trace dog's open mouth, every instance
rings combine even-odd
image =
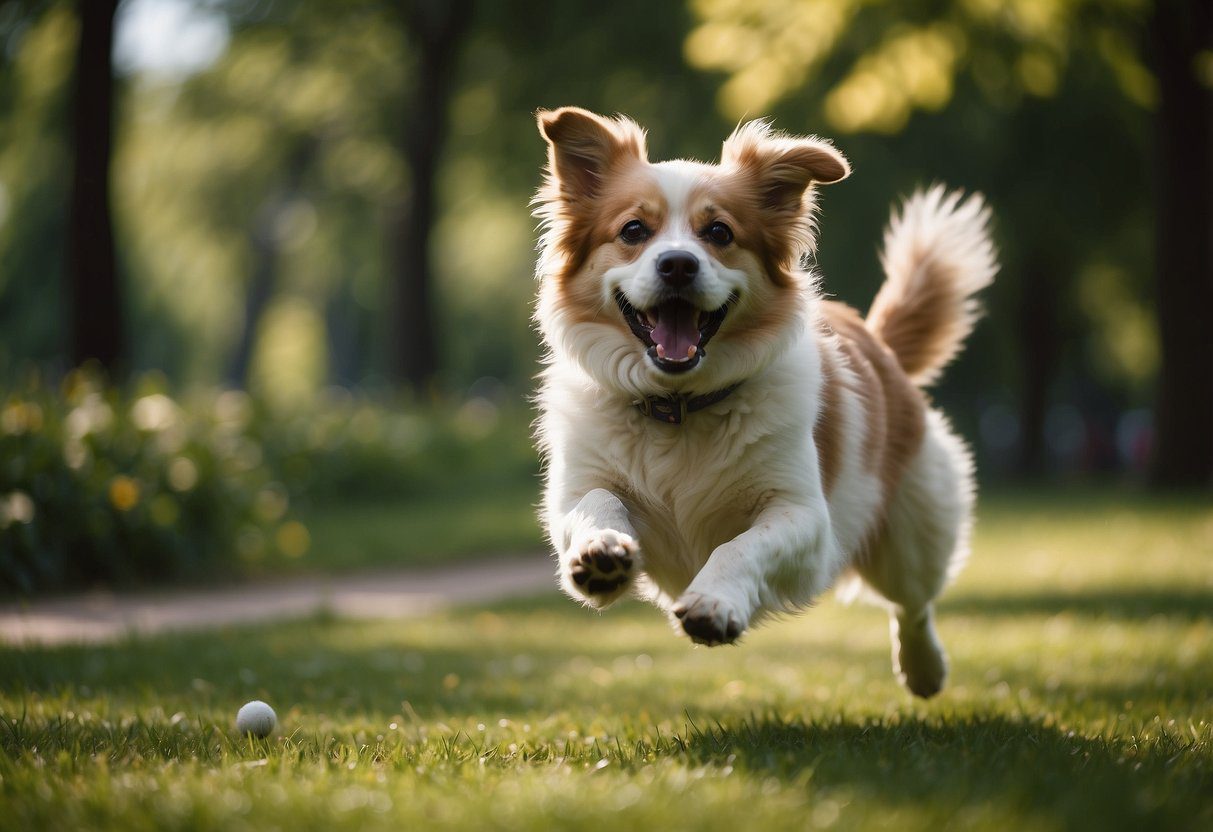
[[[684,299],[671,298],[647,310],[639,310],[632,306],[620,290],[614,297],[632,332],[648,347],[647,354],[657,367],[668,373],[682,373],[694,368],[704,357],[706,344],[716,334],[734,298],[714,311],[702,311]]]

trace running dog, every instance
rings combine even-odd
[[[890,221],[881,255],[886,278],[867,316],[823,296],[809,263],[816,247],[816,190],[850,175],[847,159],[826,140],[781,134],[763,120],[743,124],[725,141],[718,165],[683,160],[649,163],[644,131],[633,122],[569,107],[538,113],[538,127],[548,146],[547,176],[533,203],[542,224],[535,319],[548,352],[538,397],[537,440],[546,465],[543,519],[559,562],[560,583],[571,596],[600,610],[631,591],[658,604],[695,643],[732,644],[766,615],[802,609],[831,586],[878,599],[890,610],[894,672],[911,693],[928,698],[943,688],[948,662],[935,630],[932,603],[966,559],[974,489],[969,451],[922,392],[959,350],[979,315],[973,295],[991,282],[998,267],[983,199],[935,188],[912,195]]]

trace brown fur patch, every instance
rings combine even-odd
[[[923,376],[926,381],[932,377],[929,372],[947,364],[959,349],[972,325],[972,314],[965,315],[962,282],[942,268],[936,268],[929,278],[913,282],[889,280],[885,282],[873,304],[868,326],[894,350],[906,372],[913,377]]]
[[[545,234],[552,242],[549,253],[562,259],[561,273],[572,274],[578,272],[596,245],[606,241],[599,224],[606,215],[623,210],[618,198],[648,164],[644,130],[626,118],[605,118],[577,108],[562,108],[555,111],[542,111],[537,115],[540,131],[549,143],[547,178],[534,199],[535,212],[547,228]],[[654,183],[652,189],[660,197],[660,191]]]
[[[813,436],[817,451],[820,474],[824,492],[827,498],[831,495],[840,471],[844,440],[841,410],[842,404],[841,390],[838,377],[837,358],[832,350],[823,349],[821,353],[822,373],[821,404],[813,431]]]
[[[867,327],[894,352],[908,376],[918,385],[931,384],[960,349],[979,316],[979,306],[972,296],[991,282],[997,270],[996,255],[989,234],[989,211],[980,195],[973,194],[965,198],[960,191],[947,192],[941,185],[927,191],[914,193],[891,220],[885,236],[881,259],[887,278],[874,300],[867,318]]]
[[[717,167],[689,196],[688,205],[691,209],[692,230],[697,233],[716,220],[724,221],[734,233],[734,244],[714,251],[722,263],[737,268],[728,259],[738,249],[753,253],[772,282],[779,286],[789,287],[795,283],[796,263],[793,254],[794,246],[788,235],[788,229],[778,224],[772,225],[771,213],[763,204],[761,195],[751,176],[739,171],[725,172]]]
[[[565,255],[562,268],[555,273],[551,291],[557,292],[557,306],[571,322],[607,322],[627,332],[628,327],[612,303],[604,301],[602,284],[592,275],[600,275],[611,268],[632,262],[645,250],[645,245],[629,245],[619,240],[619,233],[625,223],[634,219],[640,220],[655,233],[661,229],[666,220],[667,209],[664,196],[657,182],[644,164],[637,163],[627,167],[604,184],[595,202],[581,204],[576,212],[571,212],[558,243]]]
[[[716,338],[717,342],[744,343],[770,343],[782,337],[789,327],[794,326],[802,319],[803,307],[797,295],[801,290],[797,279],[790,276],[787,281],[781,282],[753,280],[748,283],[745,296],[731,309],[725,322]],[[742,250],[738,250],[735,261],[732,256],[719,258],[729,268],[741,268],[752,274],[758,266],[755,256]],[[747,265],[738,265],[747,258],[751,261]]]
[[[745,200],[746,224],[763,235],[765,252],[775,266],[771,273],[774,279],[796,267],[801,257],[814,250],[814,231],[815,197],[812,185],[833,183],[849,176],[850,170],[844,157],[829,143],[813,137],[794,137],[779,133],[762,121],[753,121],[739,127],[723,144],[721,169],[729,180],[734,196]],[[750,225],[751,216],[759,221]]]
[[[622,228],[629,220],[640,220],[654,235],[661,231],[666,221],[667,209],[665,197],[657,181],[645,163],[633,163],[622,168],[619,173],[604,183],[592,205],[588,205],[578,217],[584,232],[583,245],[590,250],[610,244],[618,248],[620,257],[626,262],[633,260],[644,250],[645,245],[629,245],[618,239]]]
[[[838,382],[861,402],[860,411],[865,416],[866,428],[863,451],[865,468],[879,477],[888,497],[892,493],[922,442],[925,431],[925,401],[922,393],[909,379],[890,350],[868,331],[858,313],[844,304],[824,300],[819,305],[823,325],[838,338],[825,341],[833,344],[836,358],[854,373],[854,380],[839,375]]]

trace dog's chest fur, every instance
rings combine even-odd
[[[768,489],[762,478],[763,439],[756,447],[725,431],[700,429],[693,425],[672,426],[629,418],[626,429],[628,438],[614,443],[617,480],[615,486],[627,506],[643,544],[647,576],[657,588],[670,597],[676,597],[701,569],[713,549],[748,529]]]
[[[551,441],[554,459],[567,460],[549,475],[576,479],[586,476],[607,487],[624,502],[641,541],[646,575],[657,593],[671,599],[682,593],[716,548],[745,531],[773,494],[803,487],[804,481],[817,479],[811,435],[820,378],[814,345],[808,339],[759,377],[748,380],[723,401],[688,416],[681,425],[668,425],[647,417],[627,401],[550,374],[546,380],[541,431]]]

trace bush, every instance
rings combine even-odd
[[[33,380],[7,398],[0,410],[0,578],[6,591],[24,592],[103,583],[126,584],[183,579],[214,579],[305,553],[309,541],[306,527],[289,517],[290,494],[263,463],[264,451],[248,430],[247,409],[241,394],[221,393],[213,397],[210,409],[188,410],[147,379],[132,396],[105,387],[96,375],[73,371],[57,391]]]
[[[203,390],[175,400],[156,375],[143,377],[129,393],[105,385],[97,373],[74,371],[56,389],[33,377],[0,403],[0,590],[8,594],[92,586],[216,580],[264,571],[305,556],[311,538],[301,518],[316,503],[386,501],[493,489],[537,473],[523,407],[499,407],[483,395],[454,406],[423,411],[334,390],[288,413],[278,413],[237,390]]]
[[[475,395],[456,405],[436,404],[424,409],[408,404],[334,389],[327,391],[309,404],[278,416],[260,406],[251,431],[263,447],[269,464],[290,486],[294,495],[308,504],[332,502],[379,502],[462,493],[478,489],[490,490],[506,483],[535,478],[538,463],[529,437],[529,412],[521,401],[497,403],[491,396]]]

